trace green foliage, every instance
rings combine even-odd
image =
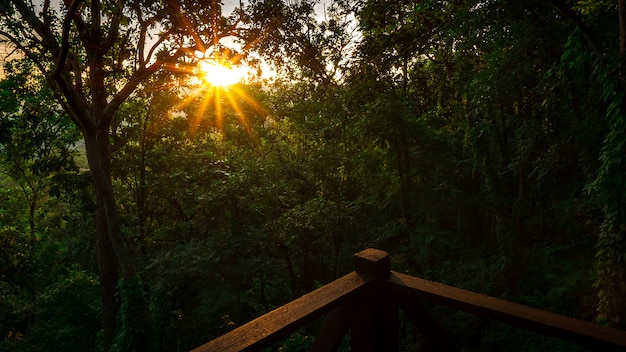
[[[261,268],[270,264],[259,258],[253,260],[259,268],[251,272],[238,272],[238,268],[245,266],[245,258],[250,258],[252,253],[248,246],[236,241],[223,234],[219,237],[221,243],[214,242],[211,246],[206,243],[196,241],[176,246],[154,258],[148,267],[149,272],[156,273],[149,284],[151,295],[151,308],[155,323],[154,333],[160,350],[182,350],[191,348],[208,333],[211,337],[215,337],[249,320],[263,312],[268,307],[254,307],[254,301],[261,306],[260,295],[272,299],[276,293],[277,287],[268,288],[263,286],[265,274]],[[236,254],[247,253],[242,259]],[[204,329],[196,329],[197,326],[204,326]]]
[[[619,323],[624,288],[624,146],[626,142],[621,88],[615,85],[613,55],[598,57],[583,29],[577,29],[547,1],[500,1],[481,2],[335,1],[323,20],[315,20],[313,2],[253,1],[246,10],[250,36],[265,36],[250,44],[281,70],[271,85],[241,85],[218,92],[198,88],[197,95],[170,82],[182,82],[177,75],[162,74],[121,106],[114,120],[115,142],[122,146],[113,155],[111,171],[125,237],[136,255],[141,279],[119,281],[119,317],[113,350],[189,350],[352,270],[351,254],[370,246],[390,252],[396,270],[578,318]],[[62,125],[49,125],[39,118],[59,111],[47,108],[48,93],[31,90],[26,75],[16,74],[3,83],[3,116],[0,140],[17,153],[5,153],[3,165],[29,166],[34,171],[3,180],[0,207],[0,314],[10,318],[0,326],[3,348],[41,349],[35,340],[50,341],[80,333],[94,338],[100,328],[78,313],[75,321],[56,311],[70,304],[61,297],[85,293],[78,306],[99,314],[89,272],[95,272],[92,214],[96,211],[88,173],[60,172],[48,178],[48,170],[72,170],[73,151],[60,152],[75,136]],[[428,308],[465,350],[575,350],[572,346],[439,307]],[[603,22],[615,16],[608,3],[579,1],[574,9],[600,39],[598,48],[611,47],[616,33]],[[274,347],[289,350],[306,349],[315,331],[303,330]],[[422,344],[417,332],[404,320],[402,344],[409,350]],[[43,176],[42,187],[19,194],[13,191],[34,176]],[[31,217],[27,204],[36,192],[40,212]],[[52,325],[60,335],[43,334]],[[67,350],[95,347],[68,345]]]
[[[603,207],[604,218],[597,243],[596,264],[598,278],[596,284],[598,291],[598,320],[611,324],[620,324],[626,316],[626,306],[621,298],[626,294],[626,284],[624,280],[626,261],[626,239],[624,235],[626,231],[626,215],[624,211],[626,204],[626,194],[624,186],[626,171],[623,160],[626,149],[626,128],[623,109],[623,93],[617,92],[609,85],[606,86],[609,92],[605,94],[609,106],[607,116],[610,128],[604,143],[600,159],[601,163],[597,178],[589,186],[590,191],[595,192]]]
[[[121,301],[120,306],[117,333],[113,341],[112,351],[146,351],[151,349],[151,337],[150,326],[144,323],[150,320],[145,317],[149,312],[144,309],[146,306],[146,297],[141,284],[137,278],[129,279],[122,278],[118,283],[119,291],[119,296]]]
[[[3,299],[0,310],[3,320],[0,329],[2,335],[1,350],[47,351],[59,348],[65,350],[94,350],[97,345],[97,333],[100,329],[97,280],[83,268],[93,268],[88,244],[83,243],[86,233],[84,216],[89,212],[87,208],[73,202],[73,194],[83,197],[85,190],[78,186],[68,188],[67,179],[80,178],[73,159],[75,152],[72,145],[77,139],[76,130],[67,124],[59,107],[52,100],[51,92],[32,71],[32,63],[28,60],[17,60],[5,65],[6,76],[0,83],[0,90],[4,97],[0,106],[0,117],[3,127],[0,143],[0,170],[5,176],[0,185],[0,228],[1,260],[0,283]]]
[[[65,120],[63,111],[55,102],[51,91],[44,83],[41,78],[35,75],[32,61],[26,60],[12,60],[5,64],[5,72],[7,76],[0,83],[0,90],[4,96],[0,108],[0,123],[3,128],[3,135],[0,139],[2,146],[2,160],[5,172],[17,179],[25,178],[24,173],[29,171],[36,176],[51,174],[60,170],[76,170],[73,158],[74,151],[69,147],[78,140],[78,131]]]
[[[23,322],[30,321],[38,322],[26,325],[26,330],[13,330],[21,325],[13,325],[8,332],[3,327],[3,339],[0,343],[0,350],[5,351],[27,350],[32,351],[55,351],[61,349],[67,351],[96,350],[98,341],[97,336],[100,324],[100,310],[97,302],[99,296],[97,279],[85,272],[74,268],[68,268],[65,273],[59,276],[58,280],[36,295],[36,300],[28,302],[26,296],[18,295],[14,292],[7,292],[7,287],[3,284],[3,302],[17,300],[12,302],[13,311],[3,317]]]

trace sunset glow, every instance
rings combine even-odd
[[[245,69],[241,67],[237,67],[215,62],[201,61],[198,66],[201,72],[202,78],[208,84],[213,86],[226,87],[241,82],[247,73]]]
[[[248,94],[246,87],[246,79],[251,77],[251,68],[245,65],[235,65],[225,60],[221,60],[211,55],[199,53],[195,68],[190,72],[189,87],[193,88],[178,105],[177,109],[183,109],[187,106],[192,105],[196,107],[194,113],[190,116],[191,120],[190,127],[193,134],[199,126],[203,125],[202,121],[211,120],[211,125],[218,131],[223,131],[226,119],[236,119],[239,125],[252,137],[253,133],[249,121],[251,114],[265,116],[270,115],[263,106]]]

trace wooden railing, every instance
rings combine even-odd
[[[349,330],[351,351],[398,351],[399,308],[403,310],[408,318],[425,338],[434,350],[445,351],[459,350],[435,321],[426,311],[420,302],[428,301],[472,313],[542,334],[560,338],[588,346],[596,350],[615,351],[626,351],[626,331],[606,327],[453,287],[391,271],[389,255],[385,252],[373,248],[354,254],[355,271],[346,275],[193,350],[193,352],[217,352],[256,351],[268,346],[317,318],[326,317],[308,351],[336,351]]]

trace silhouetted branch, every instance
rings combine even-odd
[[[67,59],[68,54],[69,50],[69,34],[71,23],[72,18],[77,9],[79,4],[81,0],[73,0],[69,8],[64,21],[62,33],[62,41],[61,50],[57,59],[55,69],[51,75],[54,80],[59,77]]]
[[[591,47],[596,53],[600,58],[604,57],[604,52],[601,48],[599,43],[595,37],[590,27],[586,25],[582,19],[578,15],[574,10],[560,0],[548,0],[560,13],[574,24],[581,32],[588,42]]]

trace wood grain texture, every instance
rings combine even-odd
[[[619,330],[601,326],[590,322],[579,320],[481,294],[399,273],[393,271],[388,279],[382,283],[389,289],[396,293],[411,299],[426,300],[485,317],[546,335],[553,336],[592,347],[612,351],[626,351],[626,331]]]
[[[352,272],[324,286],[301,297],[262,316],[193,350],[193,352],[225,352],[248,351],[257,349],[281,338],[300,327],[305,325],[313,319],[357,297],[360,291],[366,287],[373,279],[360,276],[356,272]]]
[[[269,345],[324,314],[329,313],[311,347],[311,351],[337,349],[348,329],[351,329],[351,346],[353,351],[392,351],[398,349],[398,305],[406,312],[409,318],[436,350],[453,351],[458,348],[437,325],[420,303],[426,301],[447,306],[542,334],[559,338],[607,351],[626,351],[626,331],[609,328],[485,295],[391,271],[389,256],[386,252],[374,249],[367,249],[354,255],[355,271],[295,300],[193,350],[192,352],[228,352],[258,350]]]

